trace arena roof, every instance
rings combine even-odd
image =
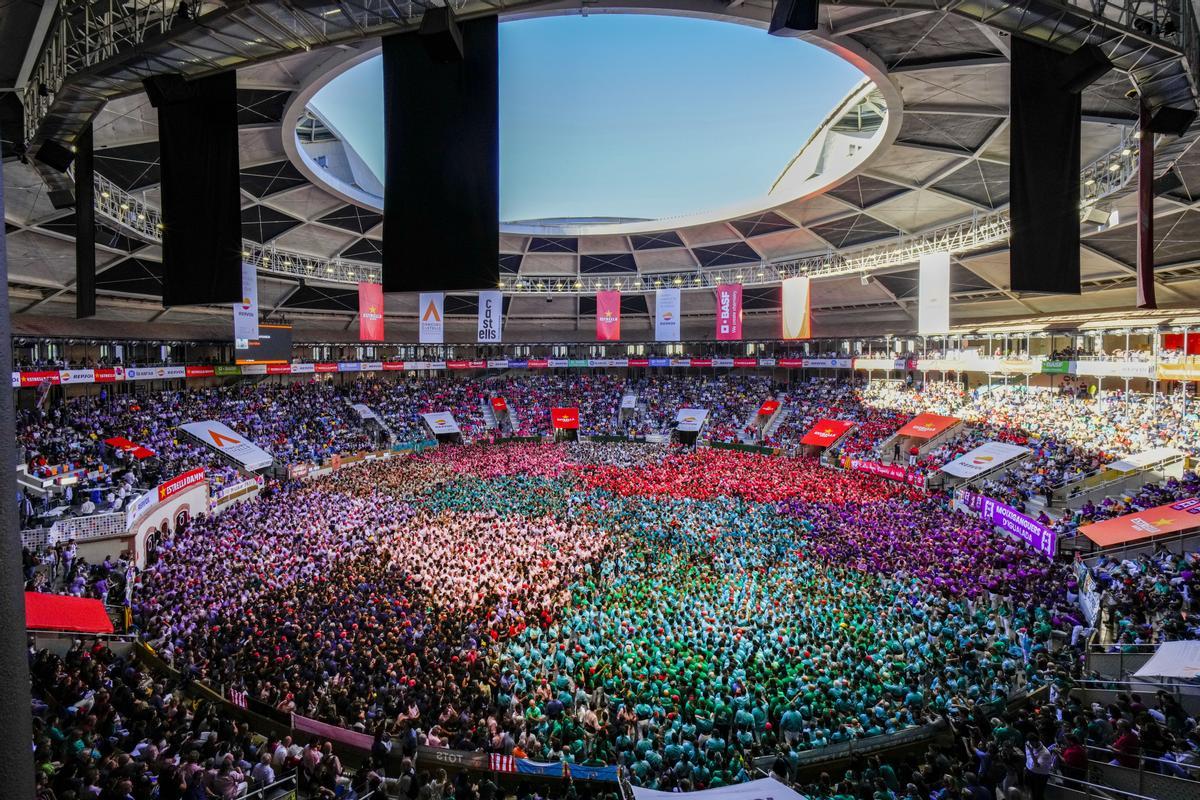
[[[825,4],[814,42],[847,58],[873,80],[828,120],[813,142],[796,142],[800,158],[860,125],[864,110],[885,109],[874,131],[881,143],[840,177],[806,192],[807,170],[795,168],[781,175],[774,204],[745,213],[658,222],[554,220],[506,226],[501,236],[501,278],[511,292],[505,338],[543,340],[550,330],[572,339],[590,339],[594,286],[622,284],[626,336],[648,336],[655,279],[695,275],[746,275],[747,336],[776,335],[777,266],[808,258],[796,268],[851,257],[867,248],[877,253],[866,276],[854,270],[813,282],[816,335],[861,331],[865,320],[877,331],[909,332],[915,325],[916,271],[913,244],[955,230],[964,244],[952,263],[953,321],[958,324],[1134,306],[1135,210],[1128,180],[1132,175],[1135,110],[1129,75],[1114,69],[1083,93],[1082,193],[1114,224],[1084,224],[1082,256],[1085,291],[1081,297],[1018,296],[1007,288],[1008,259],[1003,220],[1008,204],[1008,37],[1001,17],[993,28],[955,12]],[[371,55],[378,40],[365,39],[252,63],[238,70],[244,237],[254,260],[264,257],[259,289],[263,306],[320,336],[348,330],[357,309],[351,282],[373,275],[381,259],[380,211],[312,181],[295,143],[298,124],[315,137],[329,135],[304,114],[303,97],[330,72]],[[95,121],[96,163],[110,202],[98,219],[96,239],[101,320],[222,326],[226,309],[162,309],[156,299],[161,281],[160,250],[152,224],[159,200],[155,113],[142,93],[107,101]],[[4,164],[11,304],[19,328],[24,318],[73,315],[74,244],[71,212],[54,211],[35,167],[10,160]],[[1155,201],[1159,297],[1164,306],[1200,305],[1200,156],[1190,135],[1161,142],[1156,172],[1174,168],[1182,184]],[[755,0],[728,5],[686,0],[670,10],[763,26],[771,8]],[[684,336],[708,334],[714,305],[711,291],[684,292]],[[388,296],[389,319],[414,318],[415,297]],[[450,316],[475,313],[470,294],[449,298]],[[392,323],[390,338],[412,339],[416,332]],[[1128,37],[1113,39],[1110,52],[1121,56],[1131,44]],[[643,10],[654,3],[605,4],[615,10]],[[1169,82],[1158,81],[1155,89],[1174,99]]]

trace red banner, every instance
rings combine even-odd
[[[742,368],[751,367],[757,367],[758,363],[756,358],[748,357],[734,358],[734,367]]]
[[[821,419],[809,430],[801,440],[801,444],[827,447],[837,440],[853,427],[853,423],[839,420]]]
[[[358,283],[359,302],[360,342],[384,342],[384,299],[382,285],[368,282]]]
[[[190,378],[211,377],[215,376],[215,368],[210,366],[186,366],[185,371],[186,377]]]
[[[690,367],[711,367],[714,361],[710,358],[692,358],[690,361]]]
[[[898,482],[905,483],[923,488],[925,487],[925,477],[917,471],[908,472],[901,466],[856,459],[846,459],[843,465],[852,470],[860,471]]]
[[[596,338],[600,341],[615,341],[620,339],[620,291],[599,291],[596,296]]]
[[[579,415],[578,408],[574,407],[556,407],[551,409],[552,425],[554,429],[579,429]]]
[[[388,361],[383,363],[383,371],[400,371],[404,369],[404,361]]]
[[[267,373],[271,375],[291,374],[291,364],[285,363],[281,364],[275,363],[267,364]]]
[[[769,417],[773,415],[780,408],[780,403],[775,400],[768,400],[763,403],[758,412],[759,415]]]
[[[1101,547],[1106,547],[1188,530],[1200,527],[1200,498],[1191,498],[1080,527],[1078,531]]]
[[[454,370],[463,370],[469,368],[469,362],[465,360],[447,360],[446,365],[447,369]]]
[[[897,432],[899,436],[909,437],[921,439],[931,439],[959,422],[958,418],[928,413],[923,413],[914,418]]]
[[[721,284],[716,287],[716,340],[721,341],[740,341],[742,337],[742,284]]]
[[[40,371],[36,372],[20,372],[20,383],[21,387],[35,387],[47,382],[56,385],[60,383],[60,375],[58,371]]]
[[[527,364],[527,368],[532,369],[543,369],[548,368],[549,364],[547,359],[530,359]]]
[[[791,368],[799,368],[803,367],[803,358],[780,358],[777,362],[778,367]]]
[[[94,370],[94,380],[99,383],[102,382],[115,382],[123,379],[123,368],[98,368]]]
[[[123,437],[113,437],[104,440],[106,444],[117,449],[131,453],[136,460],[142,460],[154,456],[155,452],[143,446],[129,440]]]
[[[467,362],[468,368],[475,369],[485,369],[487,366],[487,360],[471,360]]]
[[[498,412],[507,412],[507,405],[505,399],[502,397],[495,397],[491,399],[491,404],[494,410]]]
[[[189,489],[205,480],[205,468],[197,468],[181,474],[159,485],[157,490],[158,494],[158,501],[161,502],[173,496]]]
[[[645,358],[630,358],[628,361],[628,367],[649,367],[649,359]]]
[[[319,373],[334,373],[338,372],[338,367],[337,363],[316,363],[314,366],[314,372]]]

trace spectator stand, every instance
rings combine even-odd
[[[1076,480],[1053,486],[1050,498],[1050,507],[1077,509],[1089,501],[1097,501],[1107,497],[1131,493],[1149,483],[1154,483],[1170,478],[1181,478],[1185,470],[1186,454],[1174,447],[1160,447],[1134,454],[1108,464]]]

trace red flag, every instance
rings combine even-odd
[[[616,341],[620,339],[620,291],[599,291],[596,296],[597,308],[596,313],[596,338],[600,341]]]
[[[384,338],[384,301],[382,284],[362,282],[358,284],[359,298],[360,342],[382,342]]]
[[[741,284],[723,284],[716,287],[716,340],[721,341],[740,341],[742,337],[742,292],[743,288]]]

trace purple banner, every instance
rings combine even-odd
[[[958,499],[971,510],[977,513],[983,521],[1017,537],[1030,547],[1048,557],[1052,558],[1056,551],[1056,535],[1055,531],[1006,504],[992,498],[968,491],[962,491],[957,494]]]

